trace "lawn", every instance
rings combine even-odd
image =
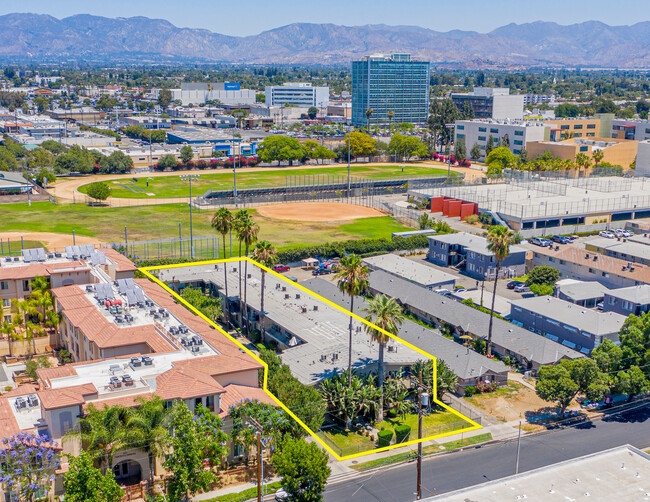
[[[176,204],[114,208],[106,207],[90,207],[82,204],[68,205],[54,205],[48,202],[37,202],[28,208],[26,204],[8,204],[0,206],[0,231],[47,232],[71,234],[74,229],[78,235],[95,237],[103,242],[124,242],[124,226],[127,227],[129,241],[157,239],[178,237],[180,222],[183,237],[189,237],[189,207],[185,204]],[[301,222],[266,218],[251,210],[252,217],[260,226],[259,238],[269,240],[279,249],[294,245],[318,244],[346,239],[388,237],[394,232],[409,230],[388,215],[343,222]],[[213,211],[195,211],[193,220],[194,236],[216,235],[209,224]]]
[[[257,495],[257,487],[253,487],[239,492],[227,494],[210,499],[206,502],[243,502],[255,498]],[[267,495],[268,494],[277,492],[282,486],[281,482],[273,482],[263,486]]]
[[[436,433],[430,429],[452,424],[461,420],[462,420],[458,415],[448,411],[431,412],[427,415],[423,416],[423,434],[428,435]],[[408,414],[403,417],[399,416],[395,418],[386,418],[383,423],[387,429],[390,428],[394,429],[396,426],[403,425],[408,425],[411,429],[411,438],[413,434],[417,434],[418,426],[418,418],[417,414]]]
[[[0,256],[6,256],[10,255],[17,256],[21,255],[21,251],[24,245],[24,249],[39,248],[43,248],[45,247],[43,243],[39,241],[31,240],[23,240],[22,246],[19,239],[8,241],[3,238],[0,242]]]
[[[183,197],[189,194],[189,184],[181,181],[179,176],[165,176],[149,177],[145,174],[135,176],[137,182],[127,178],[114,180],[107,176],[106,181],[111,188],[112,196],[118,198],[151,198],[146,194],[151,193],[158,197]],[[271,168],[263,171],[248,171],[243,169],[237,173],[237,188],[244,188],[278,186],[285,184],[287,176],[312,175],[320,175],[322,181],[324,175],[347,176],[347,165],[334,167],[294,169]],[[379,179],[385,178],[402,177],[446,176],[447,170],[419,165],[369,165],[351,165],[351,176]],[[199,179],[193,182],[193,194],[199,195],[211,188],[219,190],[233,190],[233,172],[225,169],[223,173],[211,174],[202,174],[198,171]],[[88,184],[78,188],[82,193],[86,193]],[[126,188],[130,184],[138,188]],[[312,183],[308,179],[304,183]]]
[[[423,456],[430,455],[442,451],[446,451],[481,443],[492,440],[491,432],[459,440],[453,441],[437,445],[431,445],[423,447]],[[362,463],[351,465],[350,467],[358,471],[363,472],[377,467],[381,467],[406,461],[414,457],[415,452],[406,452]]]

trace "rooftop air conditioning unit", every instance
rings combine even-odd
[[[282,286],[282,291],[285,292],[286,290],[286,286]]]
[[[289,294],[285,294],[284,297],[285,299],[289,299],[290,297],[290,295]]]
[[[296,294],[296,299],[300,299],[301,295],[300,294]]]
[[[317,311],[318,309],[318,305],[314,305],[313,308],[314,311]]]

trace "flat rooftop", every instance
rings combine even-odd
[[[372,269],[379,269],[398,276],[407,280],[426,287],[445,283],[454,282],[457,278],[453,275],[403,257],[395,254],[386,254],[377,256],[365,258],[363,261]]]
[[[300,381],[306,384],[314,384],[325,378],[347,370],[349,326],[350,319],[349,314],[298,287],[293,283],[267,274],[265,282],[264,309],[266,313],[266,334],[285,347],[281,355],[283,361]],[[214,284],[220,290],[224,289],[224,264],[192,266],[161,270],[158,278],[166,282],[192,283],[201,281]],[[362,368],[377,364],[379,347],[365,330],[365,323],[353,319],[352,363],[354,368]],[[405,365],[426,358],[422,354],[396,342],[390,341],[384,353],[386,364]],[[251,310],[259,312],[261,297],[261,273],[259,268],[249,263],[247,285],[247,302]],[[228,290],[230,298],[239,296],[239,262],[227,263]]]
[[[448,493],[424,499],[428,502],[466,502],[470,501],[491,502],[498,502],[520,500],[547,501],[552,502],[585,500],[650,501],[650,455],[628,445],[615,448],[554,464],[527,472]]]
[[[529,181],[513,180],[507,183],[451,187],[441,187],[410,190],[410,194],[423,197],[447,196],[479,204],[480,209],[496,212],[514,220],[537,219],[547,219],[557,217],[577,216],[594,213],[607,213],[650,208],[650,180],[644,178],[593,177],[573,179],[536,179]]]

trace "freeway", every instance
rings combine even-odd
[[[546,431],[535,435],[521,437],[520,473],[562,461],[629,443],[639,448],[650,448],[650,403],[642,407],[563,429]],[[515,468],[517,443],[516,439],[482,447],[430,458],[423,461],[422,484],[422,498],[497,479],[514,474]],[[324,497],[325,502],[405,502],[415,500],[416,478],[416,463],[412,462],[395,467],[379,470],[367,475],[355,477],[327,486]]]

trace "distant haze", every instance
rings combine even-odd
[[[297,23],[245,37],[235,37],[198,29],[179,28],[164,20],[143,17],[114,19],[83,14],[61,19],[41,14],[8,14],[0,17],[0,57],[30,61],[91,61],[104,60],[140,62],[144,64],[165,61],[191,60],[208,62],[253,63],[342,64],[361,56],[377,52],[410,52],[415,57],[437,63],[455,63],[465,67],[534,66],[573,65],[628,68],[650,68],[650,22],[641,22],[631,26],[612,26],[596,21],[564,26],[549,22],[507,25],[484,34],[457,30],[444,33],[414,26],[369,25],[352,27],[329,24]]]

